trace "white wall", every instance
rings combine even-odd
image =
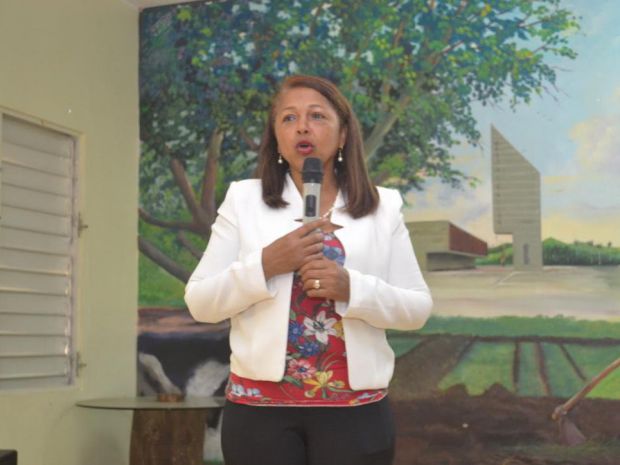
[[[137,270],[137,213],[139,140],[138,124],[138,13],[135,7],[121,0],[0,0],[0,106],[6,110],[31,116],[64,128],[80,137],[80,210],[87,227],[80,240],[77,328],[78,346],[86,365],[74,388],[24,392],[0,392],[0,448],[18,449],[20,465],[120,465],[128,463],[131,412],[79,409],[74,403],[81,399],[135,394]]]

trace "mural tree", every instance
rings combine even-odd
[[[401,189],[423,188],[424,179],[435,177],[456,187],[473,180],[453,166],[450,148],[463,139],[475,145],[480,137],[472,113],[472,103],[519,105],[542,93],[554,91],[557,59],[574,59],[576,55],[569,45],[570,34],[578,30],[577,18],[557,0],[417,0],[360,2],[305,0],[301,1],[267,0],[203,3],[149,10],[142,14],[141,73],[141,132],[143,144],[141,170],[140,251],[181,281],[188,279],[191,260],[199,257],[227,183],[251,174],[270,96],[284,76],[295,73],[323,75],[338,84],[351,101],[363,127],[368,164],[375,182]]]

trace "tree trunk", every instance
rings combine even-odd
[[[183,231],[178,231],[177,236],[178,241],[180,242],[182,246],[186,248],[191,254],[195,258],[199,260],[202,256],[202,250],[200,250],[196,247],[194,245],[187,237]]]
[[[188,177],[182,162],[176,158],[171,158],[169,165],[173,175],[175,182],[178,186],[195,223],[199,224],[205,230],[205,239],[210,229],[212,219],[196,200],[196,196]]]
[[[214,220],[216,212],[215,190],[217,175],[217,168],[221,152],[221,147],[224,136],[224,132],[217,127],[213,132],[210,138],[207,156],[203,174],[202,187],[202,192],[200,205],[207,214],[210,223]]]
[[[366,140],[364,144],[367,162],[369,162],[375,157],[376,153],[383,143],[383,139],[392,128],[398,119],[403,110],[406,108],[410,101],[411,97],[408,95],[402,95],[399,99],[395,108],[388,113],[384,114],[374,127],[370,135]]]
[[[185,283],[189,280],[191,273],[183,268],[162,252],[154,245],[150,242],[142,237],[138,237],[139,250],[146,256],[159,266],[176,278]]]

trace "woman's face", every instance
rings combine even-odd
[[[305,158],[310,157],[319,158],[322,162],[325,173],[333,172],[334,159],[339,147],[343,147],[346,137],[346,130],[342,127],[337,113],[329,101],[322,95],[313,89],[301,87],[297,87],[283,91],[276,102],[274,128],[279,153],[288,162],[292,175],[296,178],[300,176]]]

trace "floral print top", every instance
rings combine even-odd
[[[386,396],[387,389],[355,391],[349,386],[343,327],[341,317],[335,311],[334,302],[320,298],[309,298],[304,291],[301,277],[295,273],[293,282],[286,357],[286,369],[282,380],[277,382],[250,380],[231,373],[226,390],[226,398],[232,402],[253,405],[290,406],[351,406],[375,402]],[[329,259],[337,261],[340,265],[344,264],[345,254],[341,243],[333,233],[325,233],[323,254]]]

